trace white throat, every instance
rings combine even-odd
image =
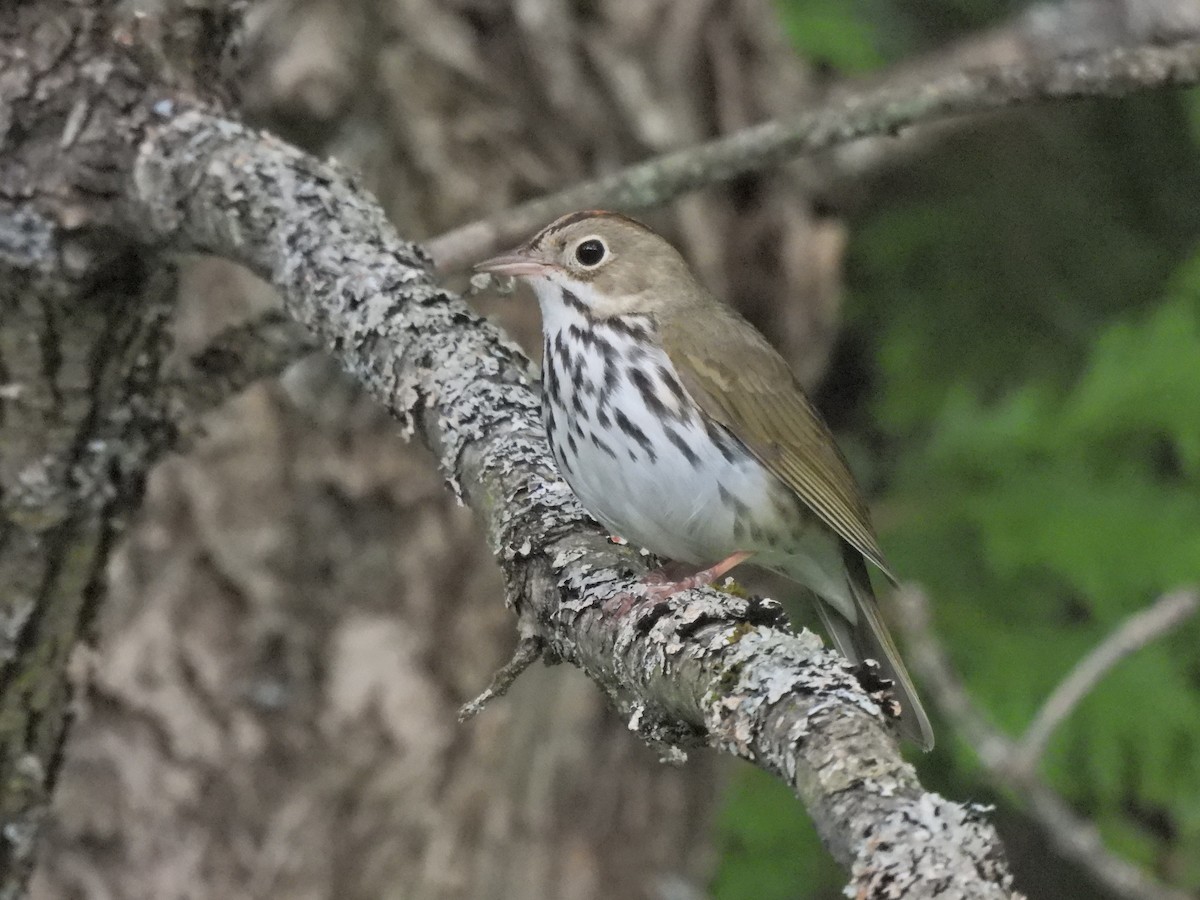
[[[567,328],[572,324],[579,324],[586,317],[580,305],[589,310],[597,308],[597,298],[593,286],[582,283],[577,283],[568,288],[551,276],[544,276],[529,280],[538,300],[542,317],[544,333],[551,334]]]

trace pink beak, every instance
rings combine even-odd
[[[473,267],[477,271],[512,277],[543,275],[551,266],[518,252],[513,252],[496,256],[478,263]]]

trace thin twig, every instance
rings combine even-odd
[[[634,715],[629,723],[653,743],[688,747],[704,741],[781,776],[812,812],[826,847],[850,873],[849,893],[864,896],[930,896],[952,882],[963,896],[1009,898],[1015,894],[998,837],[979,810],[924,791],[890,735],[885,711],[835,653],[823,650],[815,636],[781,631],[776,607],[705,588],[613,616],[604,601],[632,589],[647,565],[634,551],[609,543],[555,473],[524,358],[498,331],[433,281],[418,247],[399,239],[380,207],[343,173],[240,125],[195,110],[166,116],[143,140],[126,199],[148,241],[187,252],[199,247],[243,264],[279,288],[287,311],[319,334],[328,351],[433,450],[451,486],[474,508],[508,577],[516,607],[556,656],[581,668]]]
[[[1060,854],[1085,870],[1115,895],[1130,900],[1196,900],[1192,895],[1157,881],[1136,866],[1108,851],[1094,823],[1076,813],[1065,800],[1034,771],[1014,764],[1019,745],[990,724],[971,700],[963,682],[933,631],[928,597],[920,590],[908,585],[895,593],[895,601],[902,614],[897,618],[906,638],[907,657],[925,685],[934,704],[955,726],[955,731],[972,746],[993,783],[1025,800],[1031,816],[1041,824]],[[1180,592],[1190,596],[1193,609],[1196,601],[1195,592]],[[1188,604],[1177,600],[1171,606]]]
[[[1033,773],[1052,734],[1109,671],[1122,661],[1151,642],[1175,629],[1200,609],[1200,596],[1195,591],[1183,590],[1164,595],[1149,607],[1133,614],[1077,664],[1057,686],[1035,716],[1013,751],[1009,764],[1027,772]]]
[[[509,662],[499,669],[486,689],[474,699],[460,707],[457,718],[461,722],[465,722],[479,714],[492,700],[505,695],[519,676],[543,655],[544,643],[537,635],[530,635],[520,639]]]
[[[516,242],[565,211],[603,205],[634,212],[656,206],[694,189],[869,136],[896,133],[912,125],[1029,104],[1097,97],[1119,97],[1149,87],[1188,86],[1200,82],[1200,43],[1190,41],[1169,46],[1144,46],[1107,50],[1037,64],[990,67],[938,76],[921,84],[887,87],[837,97],[823,106],[788,119],[774,120],[692,147],[658,156],[605,176],[523,204],[450,231],[424,244],[441,272],[457,271],[484,255]]]
[[[319,346],[308,330],[300,326],[281,310],[273,310],[260,317],[229,328],[216,335],[204,349],[187,360],[176,375],[163,386],[170,398],[173,416],[185,425],[218,406],[259,380],[281,374],[286,368]]]

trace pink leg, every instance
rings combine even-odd
[[[642,582],[649,600],[660,601],[679,592],[710,584],[747,559],[753,554],[749,551],[739,551],[712,566],[687,577],[674,581],[666,580],[662,573],[650,573]]]

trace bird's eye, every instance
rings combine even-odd
[[[578,262],[585,267],[590,268],[597,266],[603,261],[607,253],[606,245],[598,238],[588,238],[580,243],[575,250],[575,256]]]

